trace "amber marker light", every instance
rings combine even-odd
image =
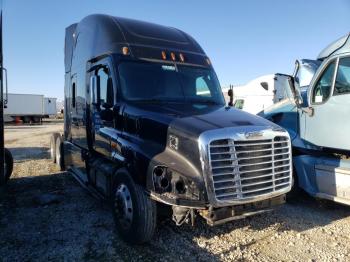
[[[171,58],[174,62],[176,59],[175,53],[171,52]]]
[[[181,63],[182,62],[186,61],[185,60],[184,56],[181,52],[179,55]]]
[[[161,54],[163,60],[166,60],[166,52],[164,51],[162,51]]]
[[[206,61],[208,65],[211,65],[211,62],[209,58],[206,58]]]
[[[129,55],[129,48],[125,46],[122,48],[122,51],[123,55]]]
[[[113,149],[117,149],[117,143],[113,142],[112,141],[111,146]]]

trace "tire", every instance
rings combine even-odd
[[[53,163],[56,163],[56,141],[58,136],[60,136],[60,134],[58,133],[53,133],[50,138],[50,158],[52,159]]]
[[[31,118],[28,116],[24,116],[23,119],[23,123],[26,123],[27,124],[31,122]]]
[[[143,188],[133,182],[133,180],[129,174],[125,169],[121,169],[116,174],[114,183],[113,206],[113,213],[117,231],[123,240],[131,244],[140,244],[145,243],[151,240],[155,232],[157,221],[157,212],[156,203],[147,196]]]
[[[62,137],[60,134],[56,139],[55,154],[56,164],[60,171],[64,171],[65,170],[64,165],[64,159],[63,146],[63,142]]]
[[[8,179],[9,180],[13,170],[13,158],[11,152],[7,149],[5,147],[4,152],[4,179],[0,179],[0,186],[1,186],[7,183]]]
[[[39,116],[36,116],[32,117],[33,124],[34,123],[41,123],[41,118]]]
[[[4,172],[6,180],[10,180],[9,179],[12,173],[13,169],[13,158],[11,152],[7,149],[5,148],[4,150],[5,164],[6,165],[5,172]]]
[[[292,202],[293,202],[300,196],[301,192],[301,190],[299,186],[298,177],[295,168],[293,168],[292,181],[292,186],[291,191],[287,193],[286,198],[287,201],[291,203]]]

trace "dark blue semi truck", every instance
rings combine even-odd
[[[63,169],[68,170],[80,183],[94,194],[111,202],[118,232],[127,242],[140,243],[150,240],[156,227],[157,211],[164,206],[170,207],[173,219],[177,225],[187,222],[194,222],[196,216],[202,216],[211,226],[267,211],[285,202],[285,194],[291,189],[291,151],[289,134],[283,129],[264,119],[225,105],[223,94],[210,60],[200,46],[191,36],[177,29],[140,21],[104,15],[91,15],[66,29],[65,50],[65,100],[64,135],[53,134],[51,140],[52,159]]]
[[[2,34],[2,12],[1,10],[0,19],[0,187],[4,186],[7,182],[12,174],[13,164],[13,159],[11,154],[9,150],[5,148],[4,143],[4,108],[7,102],[6,96],[7,98],[7,75],[6,70],[3,66],[3,50],[2,39],[3,41]],[[6,78],[6,87],[4,91],[4,81]],[[3,94],[5,90],[5,95]]]

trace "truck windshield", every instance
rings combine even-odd
[[[224,105],[224,100],[219,82],[213,70],[199,67],[156,63],[134,62],[123,62],[118,66],[120,78],[123,98],[129,101],[134,101],[145,102],[149,101],[154,102],[178,102],[201,103]]]

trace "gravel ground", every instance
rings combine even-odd
[[[154,240],[149,244],[142,246],[129,246],[121,241],[115,232],[112,216],[107,205],[91,196],[79,186],[69,174],[60,172],[49,159],[49,137],[52,132],[62,130],[62,123],[53,123],[40,126],[8,126],[5,131],[6,145],[14,155],[15,163],[13,175],[7,186],[0,191],[0,261],[181,261],[350,261],[350,208],[338,204],[326,208],[313,199],[302,194],[294,204],[287,204],[273,212],[226,224],[216,227],[209,227],[202,220],[198,219],[195,227],[188,226],[176,227],[170,219],[160,221]]]

